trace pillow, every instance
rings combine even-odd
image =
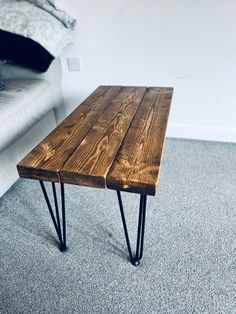
[[[76,19],[68,14],[61,2],[60,1],[58,5],[58,1],[54,0],[17,0],[20,1],[27,1],[31,3],[45,11],[51,14],[51,15],[55,17],[62,22],[65,26],[66,27],[72,30],[75,29],[76,25]]]
[[[28,38],[36,42],[50,53],[55,58],[59,56],[65,47],[73,42],[71,30],[64,25],[58,18],[46,11],[30,2],[26,1],[6,0],[0,0],[0,29],[4,31],[8,32]]]
[[[9,60],[24,66],[35,70],[41,72],[45,72],[48,68],[54,58],[49,52],[38,43],[33,40],[29,38],[24,37],[20,35],[14,34],[0,29],[0,58]]]

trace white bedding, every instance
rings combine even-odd
[[[41,79],[25,79],[21,78],[21,79],[6,80],[6,85],[5,90],[1,92],[0,103],[0,151],[6,147],[7,145],[15,140],[27,130],[50,110],[55,104],[50,84],[46,81]]]
[[[42,46],[56,58],[60,55],[63,49],[68,45],[72,43],[71,29],[65,26],[65,24],[57,17],[46,10],[36,5],[30,1],[2,0],[0,0],[0,29],[29,38],[37,42]]]

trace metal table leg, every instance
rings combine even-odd
[[[54,225],[59,241],[59,249],[62,253],[63,252],[67,250],[66,241],[66,227],[65,206],[65,199],[64,184],[60,182],[61,192],[61,206],[62,210],[61,217],[62,223],[61,225],[59,210],[58,204],[57,195],[55,184],[56,183],[52,182],[53,198],[54,198],[55,212],[56,216],[54,215],[52,207],[45,187],[44,182],[40,179],[40,183],[42,190],[44,196]]]
[[[127,245],[130,261],[134,266],[138,266],[143,255],[144,238],[145,226],[146,206],[147,200],[147,196],[145,195],[140,195],[139,217],[138,224],[136,250],[136,252],[134,256],[132,253],[128,231],[126,223],[121,195],[120,191],[117,191],[118,200],[119,204],[122,221]]]
[[[132,253],[126,221],[124,211],[121,195],[120,191],[117,191],[118,200],[119,204],[122,221],[125,235],[130,261],[134,266],[138,266],[143,255],[145,224],[146,211],[147,195],[140,195],[139,215],[138,224],[137,235],[136,250],[135,254]],[[61,190],[61,209],[62,207],[61,216],[61,220],[60,218],[58,202],[56,189],[54,181],[52,184],[53,196],[55,208],[55,214],[54,214],[47,192],[43,181],[40,179],[40,183],[48,208],[50,214],[59,240],[59,248],[61,252],[67,251],[66,240],[66,228],[65,205],[65,197],[64,184],[60,182]]]

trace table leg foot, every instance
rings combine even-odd
[[[41,188],[47,204],[49,212],[57,234],[59,242],[59,250],[64,253],[67,249],[66,242],[66,227],[65,206],[65,199],[64,184],[62,183],[60,184],[61,190],[61,216],[59,213],[59,209],[57,196],[56,187],[54,182],[52,182],[52,187],[53,195],[55,210],[55,215],[54,213],[43,181],[41,179],[40,182]]]
[[[131,264],[134,266],[139,266],[140,264],[140,260],[134,261],[131,260]]]
[[[68,249],[66,245],[62,244],[59,245],[59,250],[62,252],[66,252]]]
[[[131,264],[134,266],[138,266],[143,255],[144,240],[145,226],[146,209],[147,197],[146,195],[140,195],[139,217],[138,224],[136,250],[136,252],[134,256],[131,249],[131,248],[128,231],[124,212],[122,200],[120,191],[117,191],[118,200],[119,204],[122,221],[126,240],[129,255]]]

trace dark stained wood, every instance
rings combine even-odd
[[[112,101],[116,94],[120,91],[121,87],[102,86],[98,88],[78,107],[53,131],[17,165],[18,170],[20,177],[41,180],[59,182],[59,171],[90,130]]]
[[[65,183],[120,190],[155,196],[160,168],[168,117],[173,90],[172,88],[121,87],[101,86],[93,93],[51,133],[17,165],[20,177],[57,182],[61,181]]]
[[[123,87],[113,100],[104,113],[100,117],[80,144],[73,154],[64,165],[60,172],[61,182],[82,185],[93,187],[104,188],[106,187],[106,176],[110,168],[119,148],[120,147],[134,116],[145,93],[146,89],[145,87]]]
[[[168,88],[149,88],[146,93],[132,122],[121,147],[107,176],[107,187],[111,189],[120,190],[150,195],[155,195],[164,142],[167,123],[172,95],[174,89]]]

